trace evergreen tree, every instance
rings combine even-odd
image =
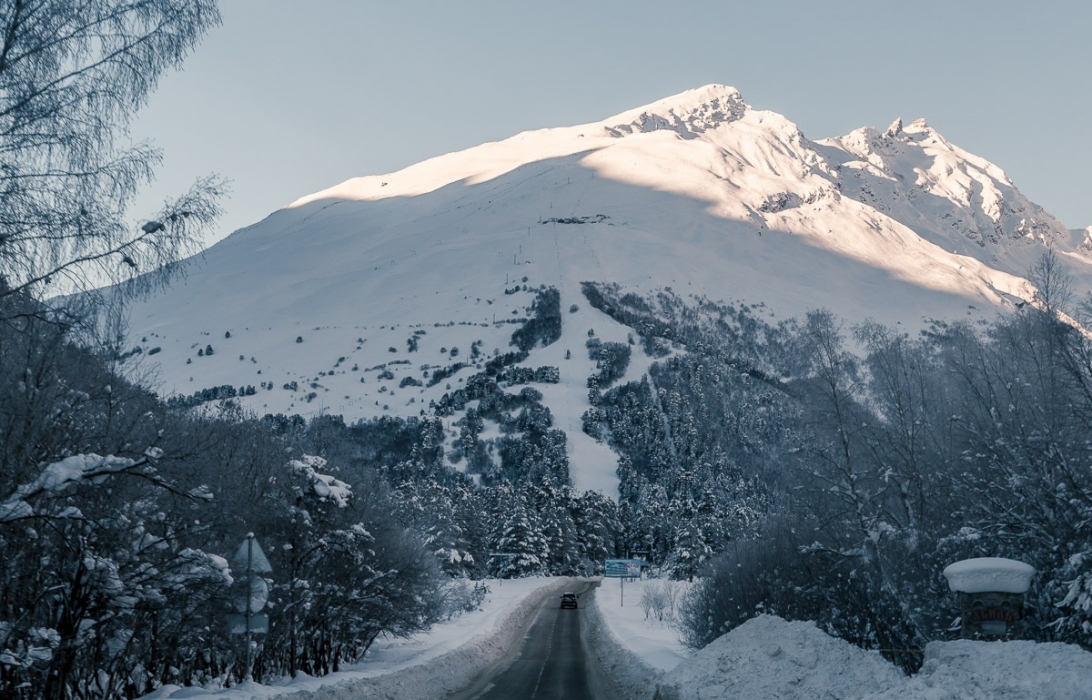
[[[507,483],[503,483],[494,490],[493,532],[490,539],[491,574],[499,578],[516,578],[543,574],[547,571],[549,556],[548,544],[542,533],[540,525],[521,493],[514,490]]]

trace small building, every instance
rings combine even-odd
[[[948,581],[950,589],[957,595],[961,613],[961,636],[965,639],[998,640],[1019,638],[1020,624],[1024,617],[1024,598],[1035,572],[1033,567],[1023,562],[1009,559],[988,557],[958,561],[945,568],[943,572]]]

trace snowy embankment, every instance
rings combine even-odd
[[[407,639],[386,639],[375,642],[364,662],[317,679],[303,674],[278,684],[266,685],[248,682],[228,689],[211,690],[165,686],[141,700],[156,700],[164,698],[195,700],[335,700],[343,698],[380,697],[392,700],[431,700],[467,686],[480,671],[503,656],[520,639],[533,616],[534,609],[547,597],[553,596],[572,582],[567,578],[530,578],[489,582],[490,592],[480,610],[460,615],[423,633]]]
[[[845,700],[993,700],[1034,698],[1038,700],[1092,700],[1092,655],[1076,646],[1056,643],[952,641],[926,644],[924,668],[916,675],[908,678],[875,652],[867,652],[826,634],[809,622],[788,622],[768,615],[754,619],[713,642],[664,676],[659,696],[664,700],[711,700],[718,698],[805,700],[828,696]]]
[[[646,621],[640,603],[641,583],[626,586],[626,607],[620,608],[616,583],[610,580],[597,590],[595,604],[588,609],[595,628],[603,630],[597,647],[612,680],[625,697],[640,700],[712,700],[719,698],[806,700],[829,697],[841,700],[1092,700],[1092,654],[1072,645],[1048,643],[958,641],[929,643],[924,650],[926,660],[920,672],[909,678],[875,652],[867,652],[824,633],[811,622],[789,622],[768,615],[753,619],[688,657],[669,627],[653,619]]]
[[[677,596],[683,592],[684,584],[659,580],[641,580],[623,584],[615,579],[604,579],[585,610],[589,640],[607,676],[621,697],[643,700],[651,698],[662,681],[665,672],[672,670],[692,653],[682,645],[670,619],[672,610],[665,610],[665,619],[661,621],[653,611],[647,617],[641,602],[643,592],[651,586],[675,586]]]

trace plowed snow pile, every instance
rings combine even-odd
[[[920,672],[894,689],[863,695],[862,700],[1092,700],[1092,655],[1077,646],[1057,643],[953,641],[927,644],[925,662]]]
[[[878,655],[866,652],[822,632],[811,622],[787,622],[774,616],[762,616],[748,622],[716,640],[690,658],[683,661],[663,678],[666,686],[677,686],[679,700],[726,698],[801,700],[830,697],[844,698],[859,697],[866,691],[885,690],[903,685],[906,681],[900,672]]]
[[[766,615],[750,621],[710,644],[665,675],[659,697],[683,700],[712,700],[716,698],[745,698],[749,700],[813,700],[817,698],[836,698],[840,700],[996,700],[1032,698],[1036,700],[1092,700],[1092,654],[1072,645],[1023,642],[934,642],[926,646],[926,663],[918,675],[908,678],[879,656],[823,633],[810,622],[789,622]]]

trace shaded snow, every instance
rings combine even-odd
[[[919,673],[908,678],[877,653],[865,651],[826,634],[810,622],[789,622],[773,616],[761,616],[745,623],[679,663],[667,673],[658,673],[647,658],[643,666],[631,662],[623,669],[633,678],[639,678],[649,688],[646,694],[633,696],[651,698],[656,691],[662,700],[713,700],[717,698],[745,698],[749,700],[813,700],[818,697],[842,700],[1003,700],[1007,699],[1066,700],[1092,700],[1092,654],[1076,646],[1055,643],[954,641],[929,643],[924,650],[925,662]],[[639,660],[643,643],[622,632],[612,640]],[[601,605],[606,591],[596,594]]]
[[[667,584],[677,586],[680,599],[689,584],[658,579],[652,580],[647,579],[621,583],[621,579],[605,579],[595,594],[594,603],[611,635],[626,649],[637,656],[646,665],[660,672],[670,671],[693,653],[681,643],[673,616],[660,621],[655,615],[646,616],[641,603],[642,592],[650,586]]]
[[[758,616],[691,655],[682,648],[669,625],[645,622],[638,601],[643,582],[627,584],[627,603],[619,607],[617,581],[606,580],[581,607],[591,648],[620,697],[672,700],[711,700],[717,698],[808,700],[819,698],[856,700],[1092,700],[1092,654],[1073,645],[974,641],[934,642],[926,645],[923,669],[909,678],[874,652],[867,652],[826,634],[809,622],[790,622],[771,616]],[[482,668],[503,656],[519,639],[536,608],[572,583],[570,579],[523,579],[490,583],[492,590],[482,610],[462,616],[407,640],[379,640],[363,663],[320,679],[301,675],[274,685],[247,683],[230,689],[208,690],[167,686],[144,699],[161,698],[212,700],[329,700],[352,697],[383,697],[392,700],[422,700],[441,697],[466,686]]]
[[[918,674],[887,690],[861,689],[860,700],[1092,700],[1092,654],[1076,646],[1056,643],[1039,644],[1025,641],[999,642],[962,641],[936,642],[926,645],[924,665]]]
[[[970,593],[994,592],[1020,594],[1027,592],[1035,572],[1034,568],[1025,563],[1011,559],[987,557],[962,560],[949,565],[943,571],[952,591]]]
[[[616,582],[609,579],[603,579],[600,586],[594,589],[583,603],[582,624],[586,631],[589,652],[594,654],[617,697],[622,698],[650,698],[660,682],[663,672],[651,666],[620,639],[613,629],[611,620],[616,618],[607,601],[617,592],[612,587]]]
[[[828,636],[809,622],[788,622],[772,616],[762,616],[748,622],[714,641],[664,677],[664,685],[677,688],[679,700],[727,698],[798,700],[833,697],[843,700],[860,696],[866,690],[884,690],[902,683],[904,678],[898,670],[877,654],[865,652],[841,640]]]

